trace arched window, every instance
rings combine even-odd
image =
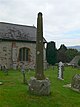
[[[19,61],[28,61],[29,59],[29,49],[24,47],[25,48],[20,48],[19,53]]]

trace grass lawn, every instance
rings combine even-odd
[[[0,85],[0,107],[80,107],[80,93],[74,91],[68,88],[63,87],[63,85],[69,84],[71,81],[72,76],[77,73],[77,74],[80,73],[80,69],[78,69],[70,67],[65,67],[64,76],[64,81],[58,80],[57,77],[57,72],[58,70],[56,66],[53,71],[53,69],[52,68],[47,69],[49,70],[44,71],[45,75],[45,76],[49,78],[51,82],[51,95],[47,96],[41,96],[31,95],[28,91],[28,86],[25,84],[23,84],[23,77],[20,71],[19,70],[17,71],[9,70],[9,74],[7,75],[1,71],[0,72],[0,81],[4,82],[3,83],[3,85]],[[33,71],[29,71],[31,72],[26,72],[26,76],[27,80],[31,79],[29,78],[35,75],[35,72]]]

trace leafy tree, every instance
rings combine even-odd
[[[65,53],[67,49],[67,48],[63,43],[58,50],[57,53],[57,62],[60,62],[61,61],[65,63],[66,61],[66,53]]]
[[[63,43],[58,50],[57,53],[57,62],[61,61],[65,63],[66,62],[70,62],[76,55],[80,55],[80,52],[76,49],[70,49],[72,48],[68,49],[67,48]]]
[[[78,56],[78,51],[75,49],[67,49],[66,53],[67,61],[68,62],[70,62],[77,54]]]
[[[52,41],[47,43],[46,54],[46,58],[48,63],[52,65],[54,65],[56,62],[56,51],[55,42]]]
[[[61,44],[60,49],[59,47],[58,51],[63,51],[64,53],[67,49],[67,48],[64,44]]]
[[[66,61],[66,53],[64,51],[60,50],[58,51],[57,52],[57,62],[63,61],[61,62],[65,63]]]

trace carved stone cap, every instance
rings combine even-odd
[[[39,11],[38,16],[42,16],[42,13],[40,12]]]

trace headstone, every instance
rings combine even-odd
[[[43,24],[42,13],[40,12],[38,13],[37,24],[37,28],[36,43],[36,72],[35,77],[31,78],[29,82],[29,92],[33,94],[40,95],[49,95],[50,93],[50,83],[49,79],[46,79],[45,75],[44,77],[43,67],[44,69],[43,65],[44,67],[43,62]]]
[[[58,79],[63,80],[63,74],[64,68],[64,64],[60,61],[58,65]]]
[[[6,65],[4,65],[3,68],[4,73],[7,75],[8,75],[8,69]]]
[[[77,74],[72,77],[71,88],[77,91],[80,91],[80,74]]]
[[[21,66],[21,70],[23,77],[23,83],[26,84],[27,84],[27,81],[25,75],[25,64],[23,62]]]

